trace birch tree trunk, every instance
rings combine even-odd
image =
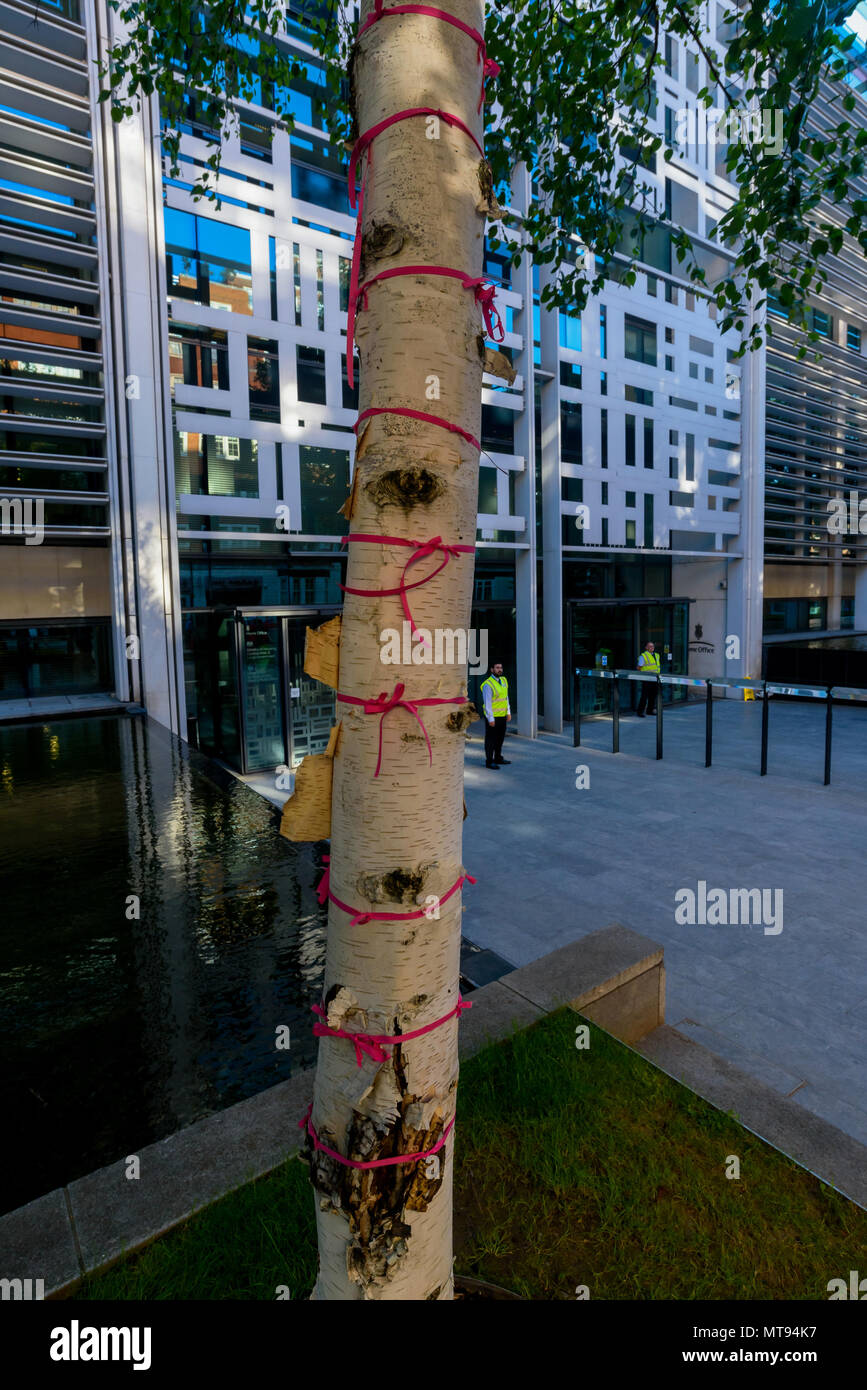
[[[372,700],[403,681],[406,699],[465,697],[462,703],[420,709],[432,749],[432,765],[420,726],[407,709],[393,709],[382,722],[382,767],[375,779],[381,717],[338,701],[341,728],[333,769],[330,889],[338,899],[360,911],[411,913],[445,894],[462,875],[463,756],[471,709],[466,703],[466,666],[446,663],[383,664],[381,633],[403,627],[400,598],[346,596],[339,654],[339,693]],[[342,1166],[320,1151],[312,1152],[320,1259],[314,1299],[448,1299],[452,1297],[452,1133],[434,1159],[361,1171]],[[441,266],[481,275],[489,180],[480,152],[464,130],[418,116],[391,125],[374,140],[363,215],[361,283],[385,269],[409,265]],[[484,344],[482,315],[473,293],[451,278],[407,274],[372,285],[365,310],[359,304],[360,407],[408,408],[440,417],[479,438]],[[366,1161],[432,1149],[456,1113],[458,1021],[456,1016],[422,1037],[393,1048],[388,1062],[358,1061],[351,1040],[321,1036],[312,1121],[319,1140],[349,1158]],[[325,987],[329,1027],[388,1035],[413,1031],[449,1014],[458,1003],[462,898],[459,890],[429,919],[351,925],[351,916],[330,902]],[[436,425],[385,413],[367,421],[360,432],[349,532],[473,545],[476,529],[479,454],[472,444]],[[478,108],[482,72],[476,42],[454,26],[430,16],[409,15],[379,20],[356,48],[353,81],[358,133],[407,108],[430,107],[455,115],[483,142],[483,115]],[[469,627],[475,557],[460,553],[436,577],[408,594],[415,625],[431,631]],[[411,550],[384,544],[349,543],[348,588],[395,589]],[[450,14],[482,32],[483,0],[447,0]],[[437,568],[439,552],[411,569],[410,581]],[[374,7],[365,0],[362,23]]]

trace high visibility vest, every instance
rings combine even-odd
[[[642,654],[642,669],[649,673],[660,674],[660,660],[657,653],[651,653],[645,650]]]
[[[492,699],[492,713],[495,718],[507,715],[509,706],[508,691],[508,682],[505,677],[497,678],[490,675],[480,688],[490,687]]]

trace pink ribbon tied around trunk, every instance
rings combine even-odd
[[[375,0],[375,12],[368,17],[358,30],[357,39],[361,38],[366,31],[379,20],[389,15],[418,14],[426,15],[448,23],[470,37],[477,44],[477,60],[482,63],[483,71],[481,90],[477,110],[481,110],[486,95],[485,84],[488,78],[496,78],[502,69],[495,60],[488,58],[484,39],[481,33],[455,16],[436,7],[417,4],[401,4],[390,7],[387,11],[383,7],[383,0]]]
[[[439,1141],[428,1150],[376,1160],[362,1161],[348,1159],[337,1151],[321,1142],[312,1122],[312,1101],[298,1125],[308,1135],[315,1150],[323,1152],[343,1166],[359,1170],[366,1170],[415,1162],[429,1157],[437,1153],[445,1144],[455,1124],[454,1116],[445,1127]]]
[[[362,1054],[369,1056],[376,1063],[382,1063],[390,1060],[390,1054],[384,1051],[384,1046],[394,1047],[427,1034],[471,1007],[472,1003],[459,998],[459,1002],[448,1014],[421,1028],[408,1033],[392,1035],[373,1035],[330,1028],[327,1024],[327,1013],[321,1005],[313,1005],[311,1010],[326,1022],[316,1022],[312,1028],[315,1036],[330,1036],[351,1040],[355,1047],[357,1066],[362,1067]]]
[[[474,290],[474,299],[481,306],[486,330],[489,336],[498,342],[503,342],[505,335],[502,321],[495,306],[496,286],[485,276],[475,277],[451,268],[434,265],[409,265],[381,271],[359,286],[356,296],[356,313],[359,306],[366,311],[368,307],[368,290],[375,283],[392,278],[410,275],[421,275],[447,277],[459,280],[465,290]],[[354,324],[352,316],[347,324],[347,362],[352,355],[354,331]]]
[[[351,152],[347,174],[350,207],[357,212],[356,229],[350,275],[347,333],[347,380],[351,389],[354,384],[353,334],[359,289],[362,234],[366,188],[372,170],[372,144],[376,137],[391,126],[401,121],[422,116],[436,116],[447,125],[464,131],[484,158],[483,146],[461,118],[437,108],[417,107],[397,112],[374,125],[360,136]],[[356,187],[356,175],[360,162],[367,156],[359,187]]]
[[[467,702],[465,696],[404,700],[405,684],[397,683],[391,695],[383,691],[376,699],[364,699],[338,693],[337,698],[340,702],[361,706],[366,715],[380,715],[378,750],[378,757],[374,777],[378,777],[381,769],[383,741],[383,725],[385,717],[398,708],[406,708],[412,715],[423,732],[429,755],[429,766],[432,766],[432,750],[429,737],[423,721],[418,712],[418,706],[428,706],[442,704],[463,704]]]
[[[385,1052],[375,1036],[363,1033],[354,1033],[343,1030],[330,1028],[327,1024],[327,1012],[319,1005],[314,1005],[311,1010],[325,1022],[318,1022],[313,1025],[313,1035],[318,1036],[330,1036],[349,1039],[354,1043],[356,1055],[357,1065],[362,1067],[362,1054],[369,1056],[376,1063],[382,1063],[389,1060],[389,1054]]]
[[[418,633],[406,596],[407,590],[427,583],[443,570],[451,558],[456,558],[462,553],[473,554],[476,547],[472,545],[445,543],[440,536],[424,541],[365,533],[350,533],[342,539],[342,544],[353,543],[377,543],[411,548],[414,552],[404,565],[399,585],[395,588],[385,589],[362,589],[340,585],[343,592],[358,596],[390,596],[399,595],[405,617],[410,623],[413,637]],[[441,550],[443,561],[429,574],[420,579],[408,583],[406,577],[409,570],[420,560]],[[421,636],[420,641],[425,646],[431,645]]]
[[[408,921],[421,919],[426,915],[427,909],[423,908],[411,913],[387,913],[372,911],[360,911],[336,898],[330,888],[330,855],[323,855],[323,861],[325,868],[316,890],[317,899],[321,906],[329,900],[351,917],[350,926],[363,925],[372,920],[393,921]],[[457,892],[461,889],[464,882],[476,884],[476,878],[466,873],[461,873],[453,885],[443,894],[439,896],[439,906],[443,905]]]

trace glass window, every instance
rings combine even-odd
[[[323,68],[312,60],[303,63],[304,73],[293,78],[291,88],[277,86],[274,90],[274,100],[279,102],[283,110],[288,109],[298,122],[321,130],[324,125],[324,114],[322,105],[325,95],[325,74]],[[292,57],[298,62],[301,57],[294,51]]]
[[[828,314],[817,309],[813,309],[812,314],[812,327],[815,332],[821,336],[827,338],[831,338],[833,333],[833,318]]]
[[[678,73],[678,40],[670,35],[666,35],[665,40],[665,71],[667,75],[677,79]]]
[[[351,259],[344,257],[339,257],[339,307],[342,312],[348,312],[351,270]]]
[[[349,456],[348,451],[301,445],[299,451],[302,523],[303,533],[311,535],[344,535],[348,528],[346,520],[340,513],[349,492]]]
[[[172,391],[180,384],[222,390],[229,390],[227,336],[225,332],[174,322],[169,326],[169,344],[170,376]]]
[[[645,469],[652,469],[654,461],[654,427],[653,420],[649,418],[645,418],[643,422],[643,462]]]
[[[317,328],[321,331],[325,329],[324,299],[324,258],[322,250],[316,249],[316,281],[317,303]]]
[[[493,251],[489,238],[485,238],[485,244],[483,270],[485,274],[507,286],[511,283],[511,257],[506,250]]]
[[[348,378],[346,353],[341,357],[342,369],[342,408],[358,411],[359,393],[359,365],[356,359],[354,374],[354,386],[350,388]]]
[[[248,378],[250,418],[279,421],[280,415],[278,342],[248,337]]]
[[[599,308],[600,344],[600,354],[603,358],[607,357],[607,307],[602,303]]]
[[[297,199],[324,207],[336,212],[346,214],[349,210],[346,179],[299,163],[293,157],[291,169],[292,196]]]
[[[625,542],[627,546],[635,547],[636,542],[636,520],[626,520],[625,525]]]
[[[851,324],[847,326],[847,347],[855,351],[861,352],[861,330]]]
[[[579,403],[561,402],[560,411],[561,433],[561,459],[566,462],[579,463],[583,462],[582,443],[582,407]]]
[[[481,441],[483,446],[496,452],[507,453],[514,453],[514,430],[515,412],[505,407],[482,405],[482,434]]]
[[[559,367],[560,385],[574,389],[580,389],[582,382],[582,370],[580,365],[560,361]]]
[[[625,346],[625,355],[627,359],[657,366],[656,324],[627,314],[625,318],[624,334]]]
[[[225,436],[206,436],[191,432],[175,430],[175,470],[177,495],[229,496],[243,498],[255,498],[259,497],[258,482],[258,460],[257,441]]]
[[[296,326],[300,326],[302,321],[301,276],[300,243],[293,243],[293,280],[294,302],[294,321]]]
[[[479,514],[495,515],[499,514],[499,508],[497,490],[497,473],[496,468],[482,464],[479,469],[479,489],[477,510]]]
[[[652,492],[644,495],[644,543],[645,547],[651,547],[654,543],[654,498]]]
[[[269,236],[269,267],[271,320],[278,320],[277,285],[276,239]]]
[[[631,402],[649,406],[653,406],[653,392],[647,389],[637,387],[627,384],[624,388],[625,399]]]
[[[684,229],[698,231],[699,208],[697,192],[667,177],[665,187],[666,215],[676,226]]]
[[[205,305],[250,315],[253,311],[250,242],[249,231],[231,224],[165,207],[165,224],[167,275],[170,295]]]
[[[559,315],[559,342],[561,347],[574,351],[581,351],[581,322],[580,318],[570,316],[561,311]]]
[[[298,344],[296,348],[297,386],[299,401],[317,404],[326,404],[325,357],[325,350]]]
[[[601,409],[601,468],[608,468],[608,413],[607,409]]]
[[[636,507],[636,493],[633,491],[626,491],[625,496],[625,507],[633,509]]]
[[[628,466],[635,466],[636,458],[636,416],[627,414],[625,418],[625,464]]]
[[[561,476],[562,491],[561,492],[562,500],[569,502],[583,502],[583,480],[570,476]]]

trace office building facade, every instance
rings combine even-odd
[[[288,764],[324,747],[334,712],[332,692],[303,675],[304,632],[339,610],[345,563],[343,505],[353,477],[356,394],[347,381],[346,330],[354,220],[348,205],[345,155],[329,143],[314,101],[322,76],[301,11],[288,7],[285,41],[305,62],[307,76],[292,93],[295,131],[277,130],[266,90],[244,105],[224,153],[218,207],[191,194],[211,148],[205,115],[189,102],[177,176],[166,167],[155,104],[116,125],[97,100],[92,61],[104,56],[119,21],[99,0],[63,0],[59,6],[0,0],[5,43],[0,237],[11,256],[3,271],[3,498],[44,505],[44,536],[37,546],[11,525],[0,538],[0,701],[64,690],[109,690],[243,773]],[[654,639],[669,673],[758,676],[761,664],[765,499],[776,487],[771,443],[765,472],[765,375],[782,371],[762,352],[735,359],[736,340],[720,333],[711,306],[682,279],[664,230],[645,243],[636,285],[611,280],[580,316],[540,308],[543,273],[525,256],[514,269],[486,243],[485,271],[495,279],[514,382],[485,376],[473,620],[507,668],[519,731],[558,730],[571,716],[574,666],[634,666],[643,643]],[[657,153],[643,173],[676,222],[688,229],[711,276],[725,265],[714,228],[734,196],[721,153],[683,113],[697,112],[705,59],[669,38],[658,81],[655,121],[673,158]],[[525,171],[517,170],[510,197],[517,228],[532,191]]]

